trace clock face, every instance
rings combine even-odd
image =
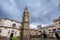
[[[25,21],[28,21],[28,19],[25,19]]]

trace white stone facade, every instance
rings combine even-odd
[[[15,36],[20,36],[20,28],[22,24],[20,24],[22,23],[14,20],[13,20],[6,18],[2,18],[4,19],[0,19],[0,35],[4,37],[10,37],[11,33],[13,33],[13,36],[17,35]]]
[[[55,32],[56,33],[59,35],[60,38],[60,16],[59,18],[54,20],[52,25],[50,25],[43,27],[40,25],[38,27],[38,35],[43,34],[43,33],[47,34],[47,36],[56,38]],[[44,31],[45,31],[45,32],[44,33]]]

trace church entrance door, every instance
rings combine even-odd
[[[10,36],[10,40],[13,40],[13,37],[14,33],[11,33]]]

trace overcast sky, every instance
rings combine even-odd
[[[53,19],[54,19],[60,16],[60,0],[0,0],[0,18],[8,18],[16,20],[21,22],[22,21],[22,17],[24,9],[26,6],[28,7],[30,16],[30,24],[31,28],[37,28],[35,27],[39,24],[45,25],[43,26],[49,25],[53,23]]]

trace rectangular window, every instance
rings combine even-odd
[[[60,30],[60,28],[57,29]]]
[[[60,25],[60,22],[59,23]]]
[[[43,31],[38,31],[41,32]]]
[[[52,29],[53,32],[57,31],[55,30],[57,29]]]
[[[51,31],[50,29],[49,31]]]
[[[46,32],[44,29],[43,32]]]

